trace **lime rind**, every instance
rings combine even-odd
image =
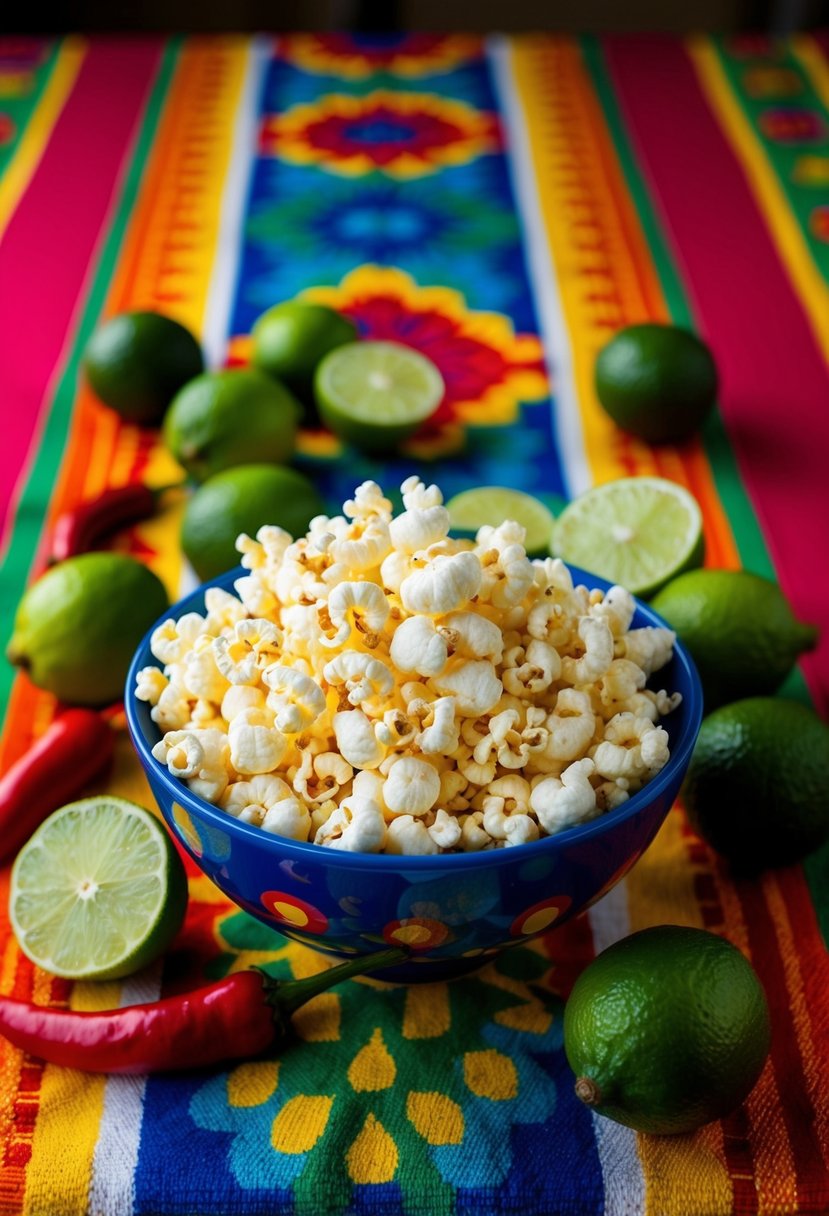
[[[685,488],[667,479],[652,477],[632,477],[604,483],[585,492],[568,505],[555,523],[552,538],[553,553],[563,560],[626,587],[633,594],[644,596],[652,594],[677,574],[701,564],[704,550],[702,513],[696,500]]]
[[[537,498],[525,492],[508,487],[494,486],[482,486],[463,491],[451,498],[446,504],[450,519],[450,527],[455,532],[474,536],[482,526],[497,526],[507,520],[514,521],[525,529],[525,549],[532,555],[548,554],[554,525],[554,516],[547,506]]]
[[[187,884],[183,866],[163,826],[144,808],[119,798],[107,796],[84,799],[59,809],[42,824],[18,855],[13,868],[9,908],[12,925],[21,949],[32,961],[53,974],[72,979],[111,979],[130,974],[151,961],[164,949],[180,926],[186,905]]]

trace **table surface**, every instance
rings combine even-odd
[[[0,398],[2,402],[0,620],[4,642],[24,585],[43,568],[44,539],[57,512],[107,487],[143,479],[162,485],[175,471],[155,432],[123,425],[92,398],[78,373],[81,350],[100,319],[129,308],[158,308],[198,331],[212,366],[244,363],[252,320],[272,303],[303,291],[354,316],[364,334],[401,340],[431,356],[448,383],[439,418],[414,455],[387,468],[340,449],[330,435],[304,433],[299,456],[335,509],[366,476],[392,487],[415,470],[447,491],[493,482],[566,497],[621,474],[660,474],[691,488],[704,510],[708,563],[777,577],[799,616],[823,626],[824,640],[783,690],[827,713],[829,698],[825,490],[829,427],[829,39],[516,38],[412,35],[404,39],[291,36],[0,41]],[[829,1207],[829,970],[824,942],[829,919],[829,851],[751,882],[734,881],[674,808],[644,860],[588,914],[450,986],[381,989],[352,982],[297,1019],[302,1040],[281,1059],[183,1077],[101,1079],[42,1065],[0,1042],[0,1213],[209,1215],[230,1213],[627,1214],[825,1213]],[[758,1085],[740,1110],[692,1135],[657,1139],[593,1117],[576,1102],[561,1045],[561,1005],[577,973],[597,951],[633,930],[668,921],[725,934],[752,958],[772,1003],[773,1050]],[[597,406],[590,377],[596,352],[618,326],[649,319],[691,325],[711,343],[723,377],[718,409],[699,442],[655,450],[616,431]],[[35,970],[17,950],[4,917],[9,871],[0,874],[0,985],[3,991],[86,1010],[133,1002],[263,960],[285,975],[319,971],[322,961],[238,912],[191,865],[189,918],[166,964],[121,983],[74,986]],[[49,723],[55,704],[0,663],[1,763],[11,763]],[[117,546],[146,560],[175,597],[188,580],[176,542],[180,503],[120,535]],[[151,799],[123,733],[107,789],[149,804]]]

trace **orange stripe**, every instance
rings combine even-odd
[[[643,321],[670,322],[670,315],[658,274],[603,115],[576,45],[565,39],[516,39],[514,43],[515,80],[524,108],[535,167],[540,201],[569,329],[587,454],[595,481],[640,474],[661,474],[689,488],[703,511],[708,564],[736,568],[741,564],[728,519],[717,494],[709,463],[699,440],[680,447],[651,447],[617,429],[604,414],[593,389],[592,369],[596,354],[617,328]]]
[[[782,1113],[780,1093],[772,1064],[768,1061],[755,1087],[742,1108],[724,1120],[722,1125],[731,1168],[743,1163],[749,1170],[753,1162],[752,1181],[737,1177],[734,1189],[747,1189],[752,1196],[758,1213],[797,1213],[796,1170],[787,1128]],[[725,865],[686,825],[685,829],[689,856],[698,868],[699,894],[704,903],[706,929],[725,935],[752,961],[749,930],[741,901]]]

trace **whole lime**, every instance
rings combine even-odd
[[[264,525],[278,525],[295,537],[305,534],[312,518],[324,512],[324,504],[312,482],[294,469],[275,465],[245,465],[216,474],[195,491],[186,506],[181,528],[181,545],[190,563],[202,581],[211,579],[237,565],[241,559],[234,543],[241,532],[253,536]]]
[[[750,873],[798,861],[819,847],[829,836],[829,727],[809,707],[783,698],[761,697],[739,700],[715,710],[703,720],[683,787],[683,799],[691,826],[719,853],[726,857],[736,872]]]
[[[166,446],[193,479],[200,482],[225,469],[245,464],[289,461],[294,453],[300,406],[289,390],[259,371],[244,369],[228,369],[201,375],[192,380],[175,397],[164,419],[163,435]]]
[[[32,682],[66,703],[95,706],[114,702],[122,697],[127,673],[135,649],[149,627],[170,605],[164,585],[148,567],[128,555],[97,551],[70,558],[52,567],[27,589],[18,606],[12,636],[7,649],[8,660],[26,670]]]
[[[673,325],[648,323],[629,326],[619,331],[599,353],[595,366],[595,388],[601,406],[619,427],[651,443],[680,443],[696,434],[714,405],[718,384],[718,374],[714,359],[707,345],[691,332]]]
[[[172,399],[182,386],[203,371],[204,361],[200,344],[187,328],[168,316],[151,311],[134,311],[116,315],[94,333],[84,352],[83,366],[88,382],[98,398],[128,422],[153,426],[160,422]]]
[[[578,1097],[598,1113],[639,1131],[660,1134],[684,1133],[729,1114],[747,1097],[760,1075],[769,1050],[770,1026],[766,997],[758,977],[744,956],[731,943],[706,930],[665,924],[635,933],[604,950],[578,977],[565,1007],[563,1032],[566,1057],[577,1078],[575,1089]]]
[[[314,372],[322,358],[337,347],[355,341],[358,336],[357,326],[352,321],[335,310],[324,305],[298,299],[278,303],[260,316],[252,327],[253,350],[251,355],[253,366],[285,383],[304,400],[311,398]]]
[[[797,620],[777,583],[745,570],[699,569],[680,574],[659,591],[651,602],[654,610],[664,617],[694,658],[702,681],[706,706],[709,710],[729,700],[774,693],[791,671],[799,655],[815,646],[818,630]]]

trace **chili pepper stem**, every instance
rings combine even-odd
[[[407,951],[396,948],[384,951],[359,956],[315,975],[297,980],[277,981],[263,972],[266,992],[265,1000],[276,1007],[288,1018],[300,1007],[319,994],[340,983],[355,976],[389,967],[407,958]]]

